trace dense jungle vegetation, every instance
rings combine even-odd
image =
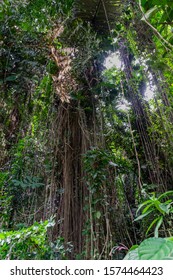
[[[1,58],[0,81],[0,135],[1,139],[0,160],[0,259],[173,259],[173,0],[96,0],[92,1],[82,0],[3,0],[0,4],[0,48]]]

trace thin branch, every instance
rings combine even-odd
[[[163,37],[158,31],[147,19],[144,12],[143,11],[141,3],[141,0],[139,0],[139,7],[142,13],[143,17],[144,20],[147,25],[150,26],[150,27],[157,35],[164,43],[168,45],[170,49],[173,49],[173,46],[165,39]],[[168,50],[169,50],[166,46],[164,47]]]

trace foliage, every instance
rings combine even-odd
[[[102,225],[104,222],[104,218],[107,214],[106,215],[107,210],[104,208],[109,205],[108,200],[108,191],[109,185],[108,187],[107,180],[109,175],[108,170],[110,161],[112,157],[111,154],[102,149],[94,148],[87,152],[84,156],[84,166],[86,173],[86,179],[89,192],[89,195],[85,202],[84,210],[88,217],[88,219],[86,222],[85,227],[83,231],[83,235],[88,236],[88,243],[91,243],[91,254],[92,258],[99,259],[99,250],[98,245],[96,245],[97,241],[97,237],[103,235],[103,230]]]
[[[19,260],[26,259],[47,259],[50,253],[50,248],[49,243],[47,237],[47,232],[48,228],[54,226],[54,222],[51,219],[50,221],[46,221],[39,223],[35,223],[31,227],[22,229],[17,231],[9,231],[3,232],[3,230],[0,234],[0,259],[12,259],[10,260],[19,259]]]
[[[7,172],[0,172],[0,203],[1,217],[0,224],[1,228],[8,225],[9,219],[9,214],[12,209],[11,208],[11,207],[13,196],[9,194],[6,188],[5,187],[6,182],[9,180],[9,173]]]
[[[110,170],[114,169],[118,176],[119,174],[124,174],[124,173],[129,171],[132,167],[131,163],[123,154],[123,150],[119,149],[116,149],[112,142],[111,148],[111,151],[106,150],[102,149],[94,148],[90,150],[85,154],[84,161],[84,166],[86,173],[86,178],[88,185],[89,190],[92,194],[97,193],[99,194],[102,187],[105,183],[109,186],[109,170]]]
[[[173,200],[171,199],[165,199],[173,195],[173,191],[169,191],[157,196],[153,192],[152,195],[148,197],[150,198],[138,206],[137,214],[142,208],[142,214],[137,217],[134,221],[137,221],[142,220],[146,217],[152,218],[152,220],[147,229],[146,234],[146,236],[155,224],[154,236],[158,238],[159,233],[159,229],[165,221],[169,221],[171,224],[171,220],[173,211],[173,206],[172,208]]]
[[[51,260],[58,259],[66,259],[66,255],[72,252],[73,248],[72,244],[69,241],[64,247],[64,238],[58,237],[54,242],[50,242],[49,237],[48,239],[49,231],[54,227],[55,223],[52,218],[40,223],[36,222],[31,226],[27,227],[23,224],[20,225],[21,229],[16,231],[0,231],[0,259],[21,260],[38,260],[53,259]]]
[[[0,212],[1,240],[0,257],[14,259],[35,259],[81,258],[108,259],[111,248],[117,253],[122,249],[140,243],[144,232],[148,235],[154,233],[155,237],[172,236],[172,222],[173,140],[172,136],[173,126],[173,87],[172,80],[173,66],[172,47],[173,43],[172,28],[173,5],[171,0],[152,0],[120,1],[118,5],[121,11],[113,27],[111,9],[99,4],[95,16],[88,5],[87,10],[92,12],[85,15],[83,1],[27,0],[3,0],[0,5],[0,27],[2,31],[0,37],[1,56],[0,87],[2,99],[0,103],[1,115],[0,135],[2,136],[2,150],[0,154]],[[149,241],[158,243],[158,258],[162,257],[160,249],[161,244],[169,249],[171,240],[157,238],[149,240],[130,252],[131,256],[136,254],[136,258],[144,258],[143,251],[149,245]],[[105,70],[104,59],[113,50],[113,58],[121,60],[121,69],[115,67]],[[49,231],[50,221],[35,223],[35,221],[46,220],[55,214],[56,226]],[[111,34],[99,33],[102,23],[108,29],[113,28]],[[149,187],[152,192],[143,202],[143,190],[148,192]],[[118,248],[112,244],[124,244]],[[134,220],[137,207],[137,218]],[[141,252],[140,246],[144,246]]]
[[[131,248],[125,257],[124,260],[173,260],[173,239],[172,237],[170,238],[150,238],[145,240],[138,246],[136,245]]]
[[[1,172],[2,178],[1,190],[2,190],[0,198],[1,200],[1,226],[6,229],[12,226],[13,222],[12,223],[13,218],[17,224],[18,222],[16,217],[20,217],[22,207],[27,209],[30,202],[31,198],[34,199],[35,194],[39,193],[40,198],[45,185],[45,181],[44,176],[50,173],[50,165],[49,158],[44,155],[44,150],[42,144],[37,142],[37,139],[33,139],[32,137],[26,137],[19,140],[17,144],[13,146],[13,148],[11,151],[11,157],[8,168],[8,172]],[[24,211],[23,215],[27,218],[27,212],[29,209]],[[37,170],[42,169],[39,173],[34,172],[33,169]],[[20,215],[18,214],[18,210],[20,211]]]
[[[126,199],[130,197],[133,201],[135,193],[130,178],[132,170],[132,165],[130,161],[123,153],[123,150],[117,148],[112,143],[110,150],[100,149],[95,147],[88,151],[84,156],[84,167],[86,174],[86,181],[89,192],[89,196],[85,198],[85,204],[84,208],[86,215],[88,218],[83,233],[87,237],[89,245],[91,243],[91,250],[92,258],[107,258],[106,251],[110,252],[112,242],[111,241],[112,237],[115,243],[118,241],[116,236],[112,236],[113,234],[109,230],[107,234],[110,234],[110,242],[109,239],[105,245],[106,249],[104,254],[99,255],[100,250],[99,245],[98,238],[104,238],[105,227],[109,225],[109,222],[114,224],[111,229],[114,233],[116,230],[116,223],[113,219],[120,220],[119,223],[124,222],[122,217],[126,216],[131,222],[131,217],[128,217],[129,209],[124,206]],[[131,187],[131,190],[127,189]],[[127,176],[129,177],[127,181]]]

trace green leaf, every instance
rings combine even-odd
[[[135,249],[130,251],[129,251],[125,257],[124,260],[139,260],[138,248]]]
[[[161,203],[159,206],[160,208],[161,209],[165,212],[163,213],[169,214],[170,210],[170,208],[171,204],[166,205]]]
[[[96,218],[99,219],[100,219],[101,215],[101,212],[99,211],[97,211],[95,215]]]
[[[150,230],[155,223],[160,219],[160,217],[156,217],[158,218],[154,219],[148,228],[146,232],[146,236]]]
[[[140,244],[138,248],[133,249],[132,247],[127,254],[124,259],[127,260],[173,260],[173,237],[167,238],[157,238],[153,237],[155,238],[150,238],[145,240]]]
[[[2,232],[0,234],[0,239],[4,239],[6,236],[6,234]]]
[[[156,6],[154,7],[153,7],[147,11],[141,19],[142,20],[149,20],[150,17],[157,11],[158,11],[158,7]]]
[[[133,220],[136,221],[141,220],[142,219],[151,213],[153,210],[149,210],[149,211],[139,216],[135,219]]]
[[[166,258],[171,256],[172,253],[173,255],[173,242],[169,240],[161,238],[151,238],[144,240],[140,245],[138,249],[139,257],[140,260],[162,260]]]
[[[132,246],[129,250],[130,251],[134,250],[140,246],[136,244]]]
[[[158,197],[158,200],[160,200],[166,196],[172,195],[173,197],[173,191],[169,191],[164,193]]]
[[[163,217],[160,217],[160,218],[157,223],[154,233],[154,235],[157,239],[158,238],[158,234],[159,236],[158,231],[163,221]]]
[[[154,203],[155,206],[160,213],[165,214],[165,212],[160,206],[161,204],[157,199]]]
[[[7,77],[6,76],[5,81],[14,81],[18,78],[17,77],[16,75],[12,75]]]
[[[152,202],[150,199],[146,201],[139,205],[138,209],[137,210],[136,214],[138,214],[138,213],[141,209],[142,207]]]
[[[147,212],[149,208],[153,206],[154,204],[152,201],[150,204],[145,207],[142,211],[143,214]],[[152,211],[154,210],[153,208]]]

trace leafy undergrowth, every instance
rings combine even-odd
[[[64,259],[66,251],[65,251],[63,243],[63,238],[59,237],[55,243],[49,242],[47,232],[48,234],[48,229],[53,227],[55,223],[51,218],[49,221],[39,222],[41,223],[35,222],[32,226],[16,231],[6,231],[0,232],[0,259],[19,260],[33,260],[56,259]]]

